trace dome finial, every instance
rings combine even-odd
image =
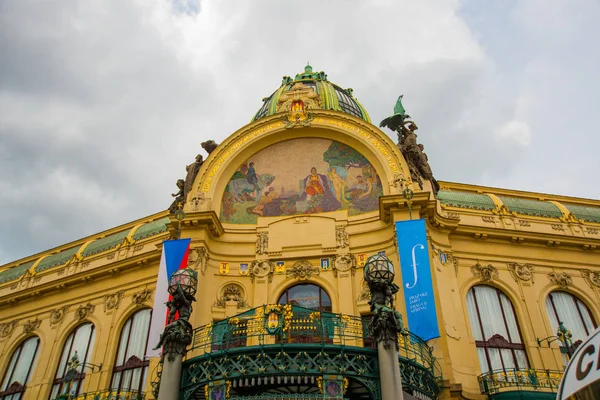
[[[309,62],[307,62],[307,65],[305,67],[305,73],[312,73],[312,67],[311,67]]]

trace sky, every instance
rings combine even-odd
[[[313,3],[273,0],[130,0],[32,1],[0,0],[0,265],[166,209],[171,202],[176,180],[185,176],[185,167],[201,152],[200,142],[210,139],[219,142],[250,121],[263,99],[280,86],[282,76],[301,72],[308,60],[316,71],[325,71],[332,82],[353,90],[376,124],[391,113],[397,96],[404,93],[404,107],[419,126],[419,141],[424,145],[436,179],[596,199],[600,198],[598,112],[600,101],[600,24],[600,3],[596,0],[385,0],[332,0]]]

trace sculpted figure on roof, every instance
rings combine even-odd
[[[199,170],[203,163],[203,156],[200,154],[198,154],[195,159],[195,161],[186,167],[187,175],[184,184],[184,190],[183,194],[184,200],[188,198],[187,197],[192,188],[195,179],[197,175]]]

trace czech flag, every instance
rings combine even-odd
[[[169,279],[174,272],[180,269],[187,268],[191,239],[187,239],[164,241],[158,274],[152,317],[146,352],[146,357],[160,356],[160,349],[152,350],[159,342],[162,333],[166,324],[168,313],[166,302],[170,300],[171,296],[168,291]]]

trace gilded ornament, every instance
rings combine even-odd
[[[286,271],[286,275],[289,277],[293,277],[297,279],[305,280],[306,279],[310,279],[313,275],[319,275],[320,270],[318,267],[314,267],[310,262],[306,260],[302,260],[295,263],[291,268]]]
[[[266,232],[259,232],[257,236],[256,247],[256,254],[261,255],[267,254],[268,248],[268,233]]]
[[[114,293],[110,294],[104,296],[104,309],[105,313],[108,311],[115,309],[118,309],[124,296],[124,292],[125,291],[121,290]]]
[[[556,285],[560,286],[562,288],[566,288],[572,284],[572,278],[570,274],[566,273],[555,273],[553,272],[548,274],[550,281]]]
[[[348,247],[349,243],[349,236],[346,230],[346,226],[336,226],[336,246],[339,248],[344,248]]]
[[[5,339],[10,337],[14,330],[17,325],[17,322],[18,321],[14,320],[12,321],[0,324],[0,339]]]
[[[140,305],[144,303],[148,300],[149,300],[152,294],[152,290],[148,289],[144,289],[144,290],[137,292],[133,293],[132,297],[132,301],[134,304],[138,304]]]
[[[582,268],[581,273],[585,280],[587,284],[591,287],[600,287],[600,272],[596,271],[592,271],[588,269],[583,269]]]
[[[90,303],[86,304],[88,305],[83,305],[79,306],[75,312],[75,319],[80,321],[86,318],[91,314],[94,312],[95,306]]]
[[[23,326],[23,331],[25,334],[29,334],[39,327],[41,323],[41,321],[40,320],[36,318],[35,320],[31,320],[26,322]]]
[[[512,263],[508,263],[508,269],[512,276],[515,281],[521,280],[524,281],[530,281],[534,282],[533,267],[532,265],[526,264]]]
[[[471,267],[472,272],[475,277],[479,277],[482,282],[488,282],[498,278],[498,271],[494,266],[490,264],[483,266],[478,263]]]
[[[68,306],[63,306],[63,307],[56,309],[52,310],[50,316],[50,321],[51,325],[54,325],[59,323],[63,320],[66,313],[68,309]]]

